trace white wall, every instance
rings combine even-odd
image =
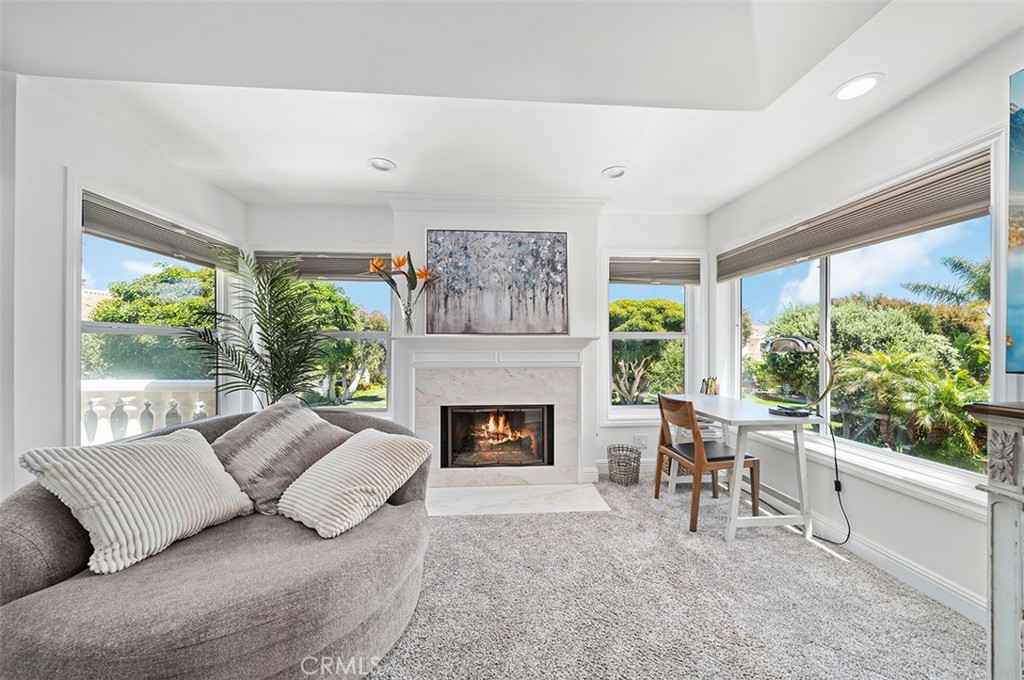
[[[708,216],[711,256],[837,206],[915,169],[997,133],[1008,125],[1008,76],[1024,67],[1024,32],[1018,32],[962,68],[903,102],[900,106]],[[986,589],[986,531],[983,496],[971,489],[975,480],[929,481],[893,466],[883,476],[863,474],[862,456],[845,455],[842,464],[848,476],[843,490],[854,528],[853,549],[977,619],[982,616]],[[729,283],[718,286],[714,342],[716,370],[730,377],[729,385],[736,390],[735,287]],[[826,455],[811,459],[811,492],[823,531],[842,526]],[[793,456],[778,446],[754,443],[750,449],[763,458],[763,483],[791,495],[793,487]],[[1005,217],[996,217],[994,274],[998,277],[1001,250],[1005,248]],[[999,376],[998,396],[1013,398],[1024,394],[1019,379]],[[1005,168],[997,164],[996,215],[1006,216],[1005,193],[997,188],[1005,180]],[[888,484],[882,480],[907,480],[913,488]],[[953,496],[927,488],[954,490]],[[1006,163],[1004,152],[996,163]]]
[[[339,253],[390,252],[393,246],[393,218],[391,208],[384,206],[377,208],[356,206],[276,205],[248,205],[246,220],[246,235],[248,246],[255,250],[312,252],[320,250]]]
[[[64,261],[66,250],[65,214],[69,193],[66,178],[66,167],[81,182],[126,196],[230,242],[244,246],[245,228],[245,204],[219,189],[194,177],[48,92],[29,77],[16,76],[15,171],[13,302],[11,343],[13,354],[11,434],[0,441],[6,474],[12,470],[14,457],[31,446],[62,444],[65,437],[63,405],[66,384],[77,377],[78,366],[64,366],[65,339],[74,332],[65,325],[65,275],[78,279],[77,263]],[[13,487],[27,482],[27,474],[14,468]],[[4,108],[5,122],[10,113]]]
[[[0,453],[0,499],[13,490],[14,458],[6,453],[13,450],[13,376],[14,362],[13,339],[14,295],[14,209],[15,115],[16,85],[14,73],[0,71]]]

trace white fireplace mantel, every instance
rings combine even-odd
[[[539,336],[475,335],[432,335],[428,336],[402,336],[393,338],[396,360],[409,368],[433,367],[512,366],[581,366],[583,362],[583,353],[589,345],[599,339],[595,337],[544,335]]]

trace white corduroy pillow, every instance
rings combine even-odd
[[[434,447],[429,443],[411,436],[384,433],[373,429],[366,429],[357,433],[311,466],[286,489],[278,502],[278,512],[315,530],[324,538],[332,538],[356,526],[384,504],[389,496],[401,487],[430,456]]]
[[[36,476],[41,485],[59,498],[88,532],[94,549],[87,565],[93,572],[107,574],[119,571],[163,550],[176,541],[193,535],[205,528],[253,512],[252,502],[222,466],[210,445],[198,431],[183,429],[167,435],[131,442],[82,447],[38,448],[22,453],[20,465]]]

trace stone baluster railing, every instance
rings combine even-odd
[[[987,482],[977,487],[988,494],[989,546],[989,676],[995,680],[1020,680],[1024,675],[1022,659],[1022,637],[1024,633],[1024,403],[979,403],[966,406],[968,413],[988,424],[987,467]]]
[[[213,381],[197,380],[83,380],[81,390],[81,444],[101,443],[208,416],[215,413],[216,397]]]

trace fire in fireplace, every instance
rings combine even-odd
[[[441,467],[519,466],[553,465],[553,405],[509,406],[441,406]]]

